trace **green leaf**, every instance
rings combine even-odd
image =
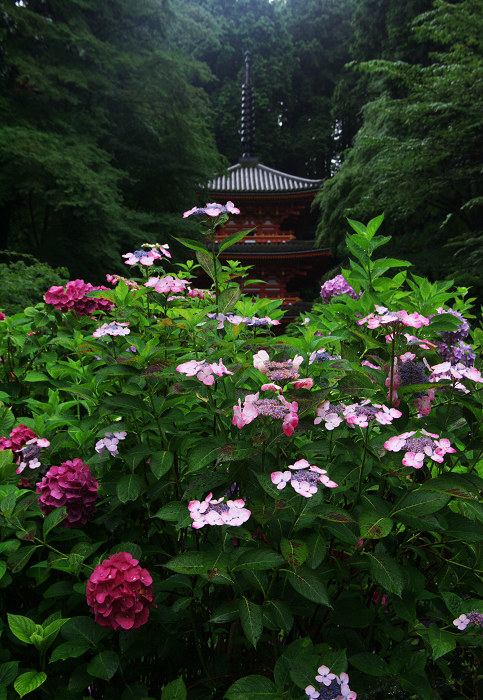
[[[327,549],[327,543],[325,538],[320,533],[312,533],[307,539],[307,545],[309,549],[309,556],[306,563],[312,569],[316,569],[322,562],[324,560]]]
[[[109,409],[114,410],[125,409],[129,411],[138,410],[148,413],[152,413],[151,412],[146,403],[141,398],[127,394],[122,394],[110,397],[103,402]]]
[[[210,566],[206,552],[192,551],[194,552],[187,552],[177,555],[166,564],[165,567],[177,573],[181,573],[193,575],[205,573],[210,569]]]
[[[17,677],[19,661],[9,661],[11,662],[0,663],[0,685],[7,686]]]
[[[282,554],[286,561],[294,568],[301,566],[307,559],[309,555],[309,549],[307,545],[300,540],[289,540],[286,538],[282,538],[280,544]]]
[[[293,625],[294,617],[292,612],[289,606],[283,602],[278,600],[270,600],[265,602],[263,612],[267,612],[273,622],[277,625],[280,630],[284,630],[286,632],[290,631]]]
[[[430,626],[428,636],[429,642],[432,648],[433,656],[434,661],[452,650],[456,647],[456,642],[455,635],[440,629],[433,622]]]
[[[387,555],[377,553],[366,552],[370,558],[369,565],[369,570],[374,579],[381,585],[384,591],[389,591],[401,597],[404,584],[404,578],[402,569],[396,561]]]
[[[219,252],[221,253],[225,250],[241,240],[255,229],[251,229],[239,231],[227,237],[221,241],[219,248]]]
[[[186,700],[187,696],[187,692],[185,684],[182,677],[181,677],[169,683],[164,687],[162,691],[161,700]]]
[[[66,507],[61,507],[55,509],[45,517],[43,524],[43,538],[45,539],[48,533],[58,525],[65,519],[66,515]]]
[[[361,537],[365,539],[379,539],[388,535],[392,528],[393,522],[390,518],[382,517],[375,511],[363,512],[359,518],[359,524]]]
[[[150,458],[150,468],[154,476],[159,479],[167,473],[170,469],[173,464],[174,460],[174,453],[167,451],[158,451],[153,453]]]
[[[92,647],[87,643],[72,641],[68,641],[62,643],[53,650],[50,660],[50,663],[60,660],[65,660],[71,658],[77,658],[86,652],[86,651]]]
[[[119,657],[114,651],[104,651],[101,652],[91,660],[87,667],[87,672],[92,676],[106,680],[110,680],[116,672],[119,665]]]
[[[153,517],[168,521],[169,522],[178,522],[178,520],[184,516],[188,516],[189,512],[186,504],[178,501],[174,501],[165,505],[161,507]]]
[[[4,436],[9,435],[15,423],[15,417],[13,413],[10,408],[0,401],[0,436]]]
[[[257,675],[251,675],[237,680],[228,690],[224,696],[224,700],[277,700],[281,697],[272,681],[263,676]]]
[[[233,308],[236,303],[241,297],[241,291],[239,285],[230,287],[222,292],[218,297],[218,307],[219,313],[225,314],[228,311]]]
[[[96,624],[90,617],[84,616],[72,617],[62,628],[61,633],[66,640],[76,642],[86,642],[91,646],[97,646],[98,642],[107,634],[107,630]]]
[[[210,623],[220,624],[232,621],[239,618],[239,600],[234,600],[223,603],[218,607],[214,611],[212,616],[210,619]]]
[[[196,258],[198,262],[209,276],[211,279],[215,280],[215,269],[217,275],[221,271],[221,267],[219,262],[215,256],[215,260],[213,260],[213,256],[206,250],[201,251],[196,251]]]
[[[44,683],[47,677],[45,672],[30,671],[21,675],[15,680],[14,687],[19,696],[23,697],[37,688]]]
[[[259,548],[255,550],[243,553],[238,560],[236,565],[233,567],[233,571],[240,570],[266,570],[280,567],[284,562],[284,558],[279,554],[273,550]]]
[[[385,676],[389,677],[391,675],[389,666],[379,655],[363,652],[350,657],[349,660],[350,664],[359,670],[366,674],[374,676]]]
[[[7,616],[10,629],[13,634],[20,640],[28,644],[32,643],[30,638],[37,630],[37,626],[34,621],[27,617],[8,613]]]
[[[286,574],[290,585],[301,595],[311,601],[328,607],[332,607],[324,584],[320,578],[313,572],[305,566],[301,566],[295,571],[283,570]]]
[[[121,478],[117,485],[116,492],[118,499],[123,503],[136,500],[140,494],[143,488],[143,481],[137,474],[128,474]]]
[[[2,579],[5,574],[7,570],[7,564],[4,560],[0,561],[0,580]]]
[[[256,648],[259,639],[263,631],[262,612],[261,606],[253,603],[243,596],[242,600],[239,601],[239,608],[241,624],[245,635],[249,642]]]
[[[444,507],[449,501],[451,496],[445,493],[431,492],[421,489],[407,494],[395,505],[390,515],[399,517],[407,515],[410,516],[422,516],[434,513]]]
[[[180,238],[173,236],[173,238],[186,247],[192,250],[198,251],[207,252],[207,246],[201,242],[196,241],[189,239],[184,238]]]

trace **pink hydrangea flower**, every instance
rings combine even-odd
[[[65,287],[59,286],[53,286],[48,290],[44,296],[45,303],[53,305],[56,309],[66,312],[70,310],[76,313],[80,316],[90,315],[101,311],[107,313],[115,306],[111,300],[100,297],[87,297],[86,294],[93,291],[109,291],[105,286],[94,286],[79,279],[67,283]]]
[[[239,214],[240,210],[234,206],[233,202],[229,201],[225,205],[214,203],[209,203],[204,207],[193,207],[192,209],[188,210],[183,213],[183,219],[193,215],[200,215],[215,218],[224,213]]]
[[[115,286],[122,280],[130,289],[137,290],[140,288],[138,283],[133,280],[130,280],[122,276],[118,275],[110,274],[106,274],[106,280],[113,286]]]
[[[188,509],[193,522],[192,527],[197,530],[207,525],[220,526],[224,525],[237,526],[241,525],[249,519],[252,512],[245,508],[245,503],[244,499],[228,500],[224,503],[225,497],[218,499],[212,499],[212,495],[211,491],[202,502],[195,500],[189,502]]]
[[[306,378],[304,379],[296,380],[293,384],[294,389],[300,389],[302,388],[307,389],[311,389],[313,386],[313,379],[311,378]]]
[[[98,483],[92,476],[88,465],[83,464],[82,459],[76,459],[64,462],[59,466],[52,466],[40,482],[36,484],[36,491],[41,509],[45,515],[57,508],[66,506],[66,517],[62,525],[72,528],[76,528],[86,524],[91,516],[96,511],[95,502],[97,497]]]
[[[430,382],[438,382],[442,380],[447,380],[452,381],[456,389],[468,394],[469,390],[458,380],[464,379],[468,379],[477,383],[483,383],[483,378],[479,370],[474,367],[469,367],[462,363],[452,364],[448,361],[432,366],[426,363],[425,364],[431,372],[429,379]]]
[[[356,700],[358,694],[351,690],[349,686],[349,677],[347,673],[341,673],[340,677],[330,671],[327,666],[323,665],[318,668],[318,674],[315,678],[318,684],[318,690],[312,685],[306,686],[305,692],[310,700],[322,700],[330,698],[334,700]]]
[[[125,551],[110,556],[95,568],[88,581],[86,595],[88,604],[97,624],[116,630],[120,628],[124,630],[136,629],[145,624],[149,617],[149,609],[153,602],[154,595],[152,585],[152,578],[148,571],[140,566],[138,561]]]
[[[402,460],[403,466],[412,466],[418,469],[423,466],[424,459],[428,457],[434,461],[442,463],[444,459],[444,455],[450,453],[455,453],[456,451],[451,445],[449,440],[445,438],[439,439],[439,435],[430,433],[423,429],[416,431],[411,431],[392,437],[384,443],[385,450],[397,452],[405,449],[405,454]]]
[[[368,399],[360,403],[347,406],[343,411],[343,415],[349,425],[357,425],[364,428],[368,426],[370,422],[375,421],[382,425],[390,425],[394,419],[401,417],[402,413],[398,409],[385,407],[385,405],[371,404]]]
[[[213,375],[222,376],[223,374],[232,375],[233,373],[226,368],[221,360],[217,363],[208,363],[204,360],[191,360],[177,366],[176,370],[179,372],[184,374],[189,377],[196,376],[198,380],[209,386],[213,385],[215,379]]]
[[[358,325],[362,325],[367,324],[368,328],[375,329],[381,326],[386,326],[390,325],[395,327],[406,326],[418,328],[429,325],[429,319],[421,315],[416,312],[410,313],[404,310],[393,312],[384,307],[375,305],[376,313],[372,313],[361,319],[356,320]]]
[[[302,357],[297,355],[295,358],[281,362],[270,361],[268,353],[264,350],[259,350],[253,357],[253,363],[254,367],[267,376],[270,381],[281,381],[294,380],[298,379],[299,375],[298,369],[303,361]]]
[[[256,404],[259,398],[259,392],[255,394],[246,396],[242,407],[241,399],[238,399],[238,404],[233,407],[234,413],[232,424],[240,429],[252,422],[259,414]]]
[[[298,405],[296,401],[288,402],[280,392],[276,398],[272,399],[260,399],[258,391],[257,394],[247,396],[242,407],[240,398],[238,404],[233,407],[234,411],[233,424],[240,429],[251,422],[260,415],[275,418],[283,421],[282,428],[286,436],[290,437],[298,423]]]
[[[171,255],[167,249],[168,246],[159,246],[159,248],[153,248],[149,250],[137,250],[122,255],[125,259],[126,257],[125,264],[132,266],[138,264],[151,267],[156,259],[161,259],[163,255],[171,259]]]
[[[308,498],[317,493],[318,485],[321,484],[329,488],[333,488],[337,487],[337,483],[333,482],[327,475],[327,471],[315,466],[311,466],[306,459],[301,459],[289,466],[285,472],[276,471],[271,474],[271,480],[280,491],[286,486],[289,481],[296,492],[305,497]]]
[[[19,424],[10,434],[9,438],[4,437],[0,438],[0,451],[9,449],[12,450],[13,458],[18,466],[16,470],[16,474],[21,474],[26,467],[33,469],[39,468],[41,464],[38,458],[40,456],[42,448],[47,447],[51,444],[47,439],[38,437],[35,432],[23,424]]]
[[[189,286],[189,281],[168,275],[162,278],[156,277],[151,278],[143,285],[147,287],[154,287],[154,291],[161,293],[172,293],[176,294],[185,290],[185,287]]]
[[[110,323],[105,323],[93,332],[92,336],[97,338],[107,336],[113,337],[118,336],[124,336],[130,333],[129,322],[122,323],[118,322],[112,322]]]
[[[317,425],[324,421],[326,430],[332,430],[339,426],[343,422],[343,418],[340,415],[345,407],[343,404],[336,406],[332,405],[328,399],[317,406],[316,413],[316,417],[313,424]]]
[[[1,312],[0,313],[0,321],[1,321],[5,320],[6,316],[5,317],[5,313]]]

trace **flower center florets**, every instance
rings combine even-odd
[[[276,399],[260,399],[255,402],[255,405],[258,411],[259,415],[267,416],[278,419],[284,419],[286,415],[290,412],[290,408],[286,406]]]
[[[429,447],[431,451],[433,448],[433,440],[428,437],[421,436],[417,438],[407,438],[406,440],[405,447],[408,451],[413,452],[423,452],[425,447]]]
[[[266,374],[267,378],[271,381],[292,380],[299,378],[299,372],[291,366],[293,361],[289,360],[284,362],[276,362],[272,361],[264,363],[267,369]]]

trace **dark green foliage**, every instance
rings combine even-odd
[[[47,264],[39,261],[32,256],[5,252],[0,252],[0,309],[8,315],[22,312],[26,307],[35,305],[43,300],[43,295],[51,285],[63,285],[69,280],[69,274],[66,268],[53,268]]]

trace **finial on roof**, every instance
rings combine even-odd
[[[253,87],[251,83],[250,64],[250,54],[247,49],[245,52],[245,80],[242,85],[241,120],[241,125],[242,161],[249,161],[258,162],[254,154],[255,140],[254,98]]]

